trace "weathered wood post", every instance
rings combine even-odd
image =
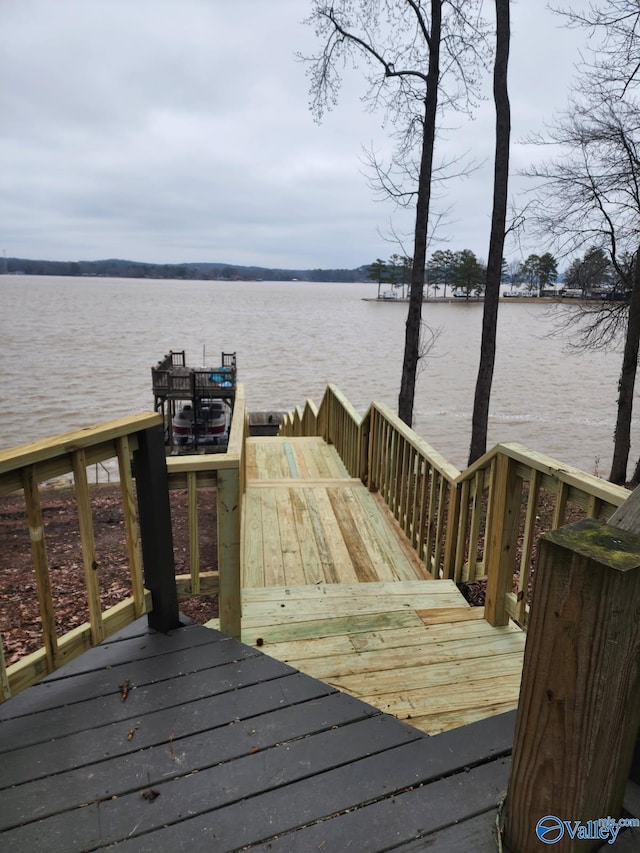
[[[163,429],[161,425],[138,432],[138,448],[134,453],[140,534],[142,546],[145,586],[151,591],[153,608],[148,617],[149,626],[164,633],[179,626],[179,616],[175,572],[167,469],[164,442]]]
[[[553,845],[554,852],[593,850],[610,837],[588,838],[596,830],[585,822],[619,817],[640,718],[640,535],[587,518],[541,537],[517,718],[511,773],[505,811],[505,842],[513,853],[540,851],[542,842]],[[575,821],[582,821],[582,832],[576,829]]]

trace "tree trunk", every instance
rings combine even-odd
[[[632,288],[621,372],[619,382],[619,389],[617,417],[614,435],[614,448],[611,472],[609,478],[612,483],[625,484],[630,445],[633,399],[640,341],[640,248],[635,257]],[[633,478],[640,477],[640,461]]]
[[[475,393],[469,460],[469,466],[486,452],[487,434],[490,396],[494,369],[498,310],[507,212],[510,133],[510,107],[508,93],[507,76],[510,41],[510,0],[495,0],[496,14],[496,50],[493,87],[496,116],[496,132],[492,221],[487,268],[480,360]]]
[[[425,275],[427,236],[431,191],[440,68],[440,48],[443,0],[431,0],[431,28],[424,124],[416,213],[412,275],[409,293],[409,304],[406,324],[404,356],[398,406],[398,415],[408,426],[412,425],[416,380],[419,355],[423,294]]]

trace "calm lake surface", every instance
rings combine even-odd
[[[169,349],[186,350],[189,365],[216,364],[221,351],[237,351],[239,379],[245,386],[250,410],[288,410],[310,398],[319,403],[326,384],[333,381],[361,413],[373,399],[395,408],[400,380],[407,304],[363,301],[376,293],[376,284],[241,283],[14,276],[0,276],[0,332],[2,343],[2,382],[0,389],[3,417],[0,446],[6,447],[128,414],[153,410],[150,369]],[[496,368],[491,401],[489,447],[501,441],[517,441],[565,462],[607,477],[611,458],[621,352],[570,353],[561,337],[549,337],[558,309],[546,304],[504,302],[500,307]],[[482,319],[482,304],[461,302],[424,304],[424,320],[442,332],[418,380],[414,424],[416,431],[458,468],[466,466]],[[640,441],[634,443],[631,456],[634,465],[640,449]]]

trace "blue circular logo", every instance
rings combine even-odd
[[[547,815],[538,821],[536,828],[536,834],[539,840],[546,844],[555,844],[563,838],[565,828],[563,822],[557,817],[553,815]]]

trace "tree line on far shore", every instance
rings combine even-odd
[[[618,298],[621,302],[629,298],[629,276],[621,276],[602,249],[596,246],[588,249],[581,258],[574,259],[562,275],[558,272],[558,260],[551,253],[531,254],[523,261],[502,262],[502,284],[530,295],[543,295],[546,291],[579,293],[583,297]],[[445,297],[456,292],[469,298],[482,296],[486,285],[486,265],[469,249],[459,251],[441,250],[434,251],[425,267],[425,286],[429,294]],[[368,266],[368,278],[378,284],[378,297],[400,294],[404,298],[411,283],[412,258],[393,253],[388,260],[378,258]],[[627,265],[631,266],[634,258],[628,258]]]
[[[366,280],[367,265],[352,269],[316,269],[298,270],[235,265],[216,262],[191,262],[176,264],[158,264],[116,259],[89,261],[66,261],[36,260],[17,258],[1,258],[0,263],[0,274],[9,274],[128,278],[168,279],[172,280],[273,281],[345,282],[354,282]]]

